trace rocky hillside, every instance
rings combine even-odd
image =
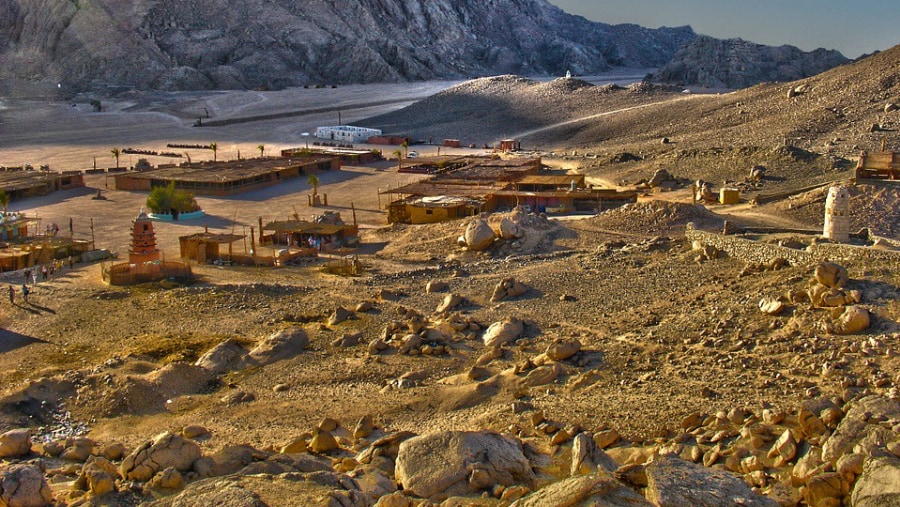
[[[596,73],[618,66],[657,67],[669,61],[679,47],[697,37],[689,27],[650,30],[633,25],[606,25],[570,15],[542,0],[453,1],[391,0],[352,0],[339,2],[283,0],[0,0],[0,83],[0,93],[56,89],[59,82],[63,93],[114,86],[169,90],[273,88],[314,83],[377,82],[475,76],[507,73],[532,74]]]
[[[659,70],[655,77],[660,82],[716,88],[745,88],[765,81],[792,81],[812,76],[848,62],[847,58],[837,51],[820,49],[810,52],[805,52],[796,47],[787,45],[776,47],[757,44],[739,39],[718,40],[704,35],[695,39],[677,52],[673,60]]]

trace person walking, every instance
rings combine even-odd
[[[15,290],[13,286],[9,285],[8,289],[10,302],[13,306],[15,303]]]
[[[21,289],[24,302],[28,304],[28,300],[29,290],[27,284],[23,284]]]

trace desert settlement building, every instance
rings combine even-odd
[[[636,201],[636,192],[621,192],[614,189],[600,189],[586,186],[584,175],[572,174],[543,173],[541,158],[516,158],[512,159],[446,156],[427,159],[419,159],[413,164],[400,168],[401,172],[435,174],[429,179],[380,192],[389,195],[388,223],[433,223],[476,215],[480,213],[509,210],[517,206],[528,206],[532,211],[548,213],[596,212]]]
[[[335,169],[339,169],[339,159],[328,156],[308,156],[310,157],[284,159],[277,157],[234,160],[225,162],[208,162],[183,164],[179,166],[162,166],[158,168],[140,172],[128,172],[115,175],[115,186],[116,190],[145,191],[174,182],[176,188],[191,192],[197,195],[213,195],[220,196],[231,195],[277,184],[289,179],[299,177],[306,173]]]
[[[370,137],[382,136],[382,130],[368,128],[344,125],[339,126],[329,126],[317,127],[315,137],[320,139],[342,143],[366,143]]]

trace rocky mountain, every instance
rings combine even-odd
[[[655,78],[661,82],[715,88],[743,88],[767,81],[792,81],[812,76],[848,62],[847,58],[837,51],[820,49],[807,53],[794,46],[786,45],[776,47],[757,44],[739,39],[722,40],[700,35],[677,52],[673,59],[656,73]]]
[[[657,67],[669,61],[678,48],[697,37],[690,27],[651,29],[630,25],[606,25],[568,14],[544,0],[345,0],[340,2],[315,0],[0,0],[0,80],[7,85],[0,92],[56,89],[59,82],[63,93],[122,86],[143,89],[179,90],[277,88],[315,83],[377,82],[453,78],[511,73],[524,75],[591,74],[619,66]]]

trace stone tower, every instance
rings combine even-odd
[[[845,243],[849,242],[850,227],[849,210],[849,188],[840,186],[834,186],[829,188],[825,208],[825,214],[823,236],[826,238],[839,243]]]
[[[160,252],[157,247],[152,221],[142,209],[138,217],[133,221],[132,244],[129,254],[129,263],[137,265],[160,260]]]

